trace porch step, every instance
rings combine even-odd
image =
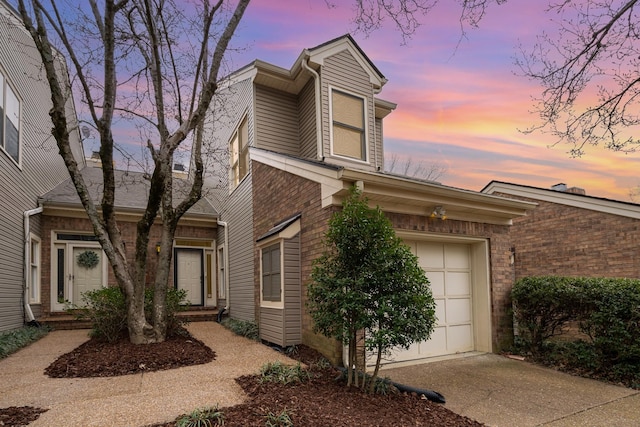
[[[39,323],[47,326],[54,330],[91,329],[91,322],[86,320],[78,320],[75,316],[67,314],[56,314],[36,319]],[[194,307],[186,311],[177,313],[177,317],[187,322],[217,321],[218,309],[205,307],[206,308]]]

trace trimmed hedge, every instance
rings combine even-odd
[[[578,348],[581,360],[579,368],[600,373],[611,379],[619,378],[631,372],[636,381],[640,380],[640,280],[605,278],[575,278],[550,276],[524,278],[516,282],[512,291],[515,319],[517,323],[520,341],[524,348],[538,358],[545,358],[550,348],[558,349],[558,343],[549,343],[550,338],[562,334],[569,322],[577,324],[579,330],[587,339],[577,344],[565,345],[564,350],[575,353]]]

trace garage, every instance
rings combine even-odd
[[[429,340],[413,344],[409,349],[399,348],[393,351],[391,359],[386,363],[413,362],[440,356],[448,356],[475,351],[491,351],[490,326],[490,310],[488,276],[487,242],[483,240],[465,241],[461,239],[421,240],[405,238],[405,242],[418,257],[419,262],[430,282],[436,305],[436,315],[438,319],[434,331]]]

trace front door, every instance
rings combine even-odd
[[[203,251],[199,249],[183,249],[177,248],[175,255],[175,282],[178,289],[183,289],[187,292],[186,299],[192,305],[203,305]]]
[[[53,272],[51,283],[52,311],[63,311],[71,306],[82,307],[83,303],[82,297],[85,292],[95,290],[107,285],[107,260],[100,246],[93,236],[65,233],[58,233],[51,256]]]

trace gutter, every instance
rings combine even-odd
[[[220,314],[224,313],[224,311],[228,311],[230,306],[230,295],[229,272],[229,242],[228,223],[224,221],[217,220],[217,225],[224,227],[225,244],[227,249],[224,255],[224,263],[225,273],[224,277],[225,281],[225,297],[226,305],[223,310]]]
[[[28,322],[31,322],[35,320],[33,313],[29,304],[28,274],[31,260],[30,257],[31,253],[29,245],[30,229],[30,217],[36,214],[42,213],[44,207],[40,206],[40,207],[25,211],[24,214],[24,262],[23,274],[24,308],[24,316],[28,318]]]
[[[324,160],[322,139],[323,137],[322,128],[321,95],[320,78],[319,74],[308,65],[309,56],[308,52],[301,63],[303,68],[309,72],[314,78],[315,89],[316,131],[317,159],[321,161]]]

